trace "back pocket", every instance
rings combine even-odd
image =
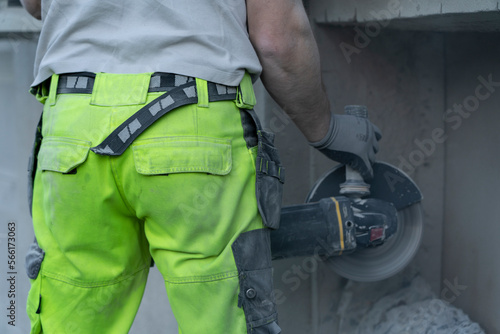
[[[52,171],[62,173],[68,173],[72,171],[77,167],[86,161],[92,142],[75,139],[63,137],[47,137],[43,139],[38,156],[38,168],[44,171]]]
[[[145,175],[153,175],[179,173],[193,172],[213,174],[218,175],[226,175],[230,173],[232,167],[231,140],[217,138],[194,136],[177,136],[175,137],[167,137],[147,139],[135,142],[132,147],[136,170],[139,173]]]

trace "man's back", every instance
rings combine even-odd
[[[44,23],[39,42],[35,64],[35,86],[55,73],[89,72],[124,73],[169,72],[200,78],[210,81],[231,86],[237,86],[241,80],[245,71],[255,75],[260,73],[261,67],[256,54],[249,40],[246,25],[246,1],[220,0],[213,1],[195,0],[169,1],[165,0],[121,1],[83,0],[72,1],[42,0],[42,19]]]

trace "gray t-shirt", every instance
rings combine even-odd
[[[47,0],[42,0],[42,14],[43,26],[39,40],[34,69],[35,78],[33,86],[38,84],[54,74],[88,71],[88,72],[127,73],[170,72],[199,78],[227,85],[237,86],[246,70],[255,77],[261,73],[261,66],[248,37],[246,22],[246,0]]]

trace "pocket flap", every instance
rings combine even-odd
[[[199,172],[220,175],[227,175],[231,170],[232,165],[231,146],[231,141],[225,139],[191,136],[187,137],[168,137],[148,139],[138,142],[132,146],[135,164],[137,172],[144,175],[150,175],[193,172]]]
[[[40,170],[46,170],[64,173],[69,172],[84,162],[87,158],[91,146],[91,142],[63,137],[49,137],[43,139],[38,156],[38,162]]]

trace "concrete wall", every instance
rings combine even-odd
[[[489,333],[500,333],[500,257],[500,244],[498,240],[500,233],[500,212],[496,209],[498,205],[500,184],[500,147],[500,65],[498,61],[500,57],[500,34],[449,34],[446,39],[446,89],[447,125],[445,189],[445,219],[444,224],[442,284],[442,298],[463,309]],[[490,80],[497,84],[484,84]]]
[[[36,44],[32,41],[13,39],[9,40],[0,40],[0,139],[0,191],[0,306],[1,312],[0,333],[29,333],[29,322],[25,310],[29,282],[24,269],[24,257],[28,246],[33,239],[33,231],[29,214],[27,200],[27,172],[28,158],[34,136],[34,130],[41,111],[41,105],[31,97],[27,90],[32,79],[32,67]],[[15,264],[14,268],[9,268],[7,263],[8,249],[8,224],[11,222],[15,223]],[[15,301],[15,327],[7,324],[7,308],[11,301]],[[7,272],[14,272],[10,275],[15,277],[15,298],[9,298],[8,293],[11,287],[7,279]]]
[[[316,29],[323,62],[323,78],[335,112],[343,112],[343,106],[347,104],[364,104],[368,106],[370,119],[381,128],[383,134],[377,159],[388,162],[403,169],[416,181],[427,200],[423,203],[425,226],[424,242],[417,257],[416,264],[431,283],[436,292],[439,287],[440,255],[443,212],[443,186],[444,150],[442,145],[436,145],[429,154],[416,154],[417,143],[432,137],[432,129],[444,127],[441,113],[444,109],[443,46],[443,35],[413,32],[385,31],[357,54],[347,59],[339,47],[344,43],[353,43],[357,33],[351,28],[340,29],[324,26]]]
[[[343,105],[353,103],[368,104],[371,119],[382,128],[384,136],[378,157],[403,169],[413,177],[424,193],[425,232],[422,246],[412,266],[416,270],[420,271],[438,296],[465,311],[489,333],[500,333],[500,289],[496,283],[500,277],[500,261],[495,257],[499,252],[497,238],[500,234],[499,215],[494,209],[498,195],[498,118],[500,71],[498,63],[500,34],[490,33],[430,33],[390,30],[403,26],[389,23],[387,28],[371,34],[362,27],[347,26],[343,28],[332,25],[318,25],[316,32],[322,58],[324,81],[336,111],[340,112]],[[317,316],[319,332],[325,327],[321,319],[331,317],[335,302],[331,292],[333,274],[325,280],[316,282],[323,305]],[[310,4],[312,13],[322,6],[321,0]],[[326,165],[319,159],[313,170],[322,170]],[[336,332],[330,327],[325,333]],[[332,285],[339,286],[335,279]]]
[[[352,28],[340,29],[322,25],[315,30],[322,58],[323,78],[334,112],[341,113],[345,104],[364,104],[368,106],[371,120],[381,128],[384,136],[381,142],[381,150],[377,158],[401,167],[415,179],[428,200],[424,202],[425,234],[423,244],[411,268],[418,271],[431,283],[436,294],[440,290],[441,254],[444,184],[444,145],[436,145],[431,153],[420,159],[420,155],[412,153],[416,150],[415,141],[432,138],[432,129],[445,127],[441,114],[444,109],[444,87],[443,36],[438,34],[389,31],[371,40],[369,46],[347,59],[339,46],[342,42],[353,44],[356,33]],[[281,319],[284,333],[336,333],[337,313],[339,291],[346,282],[334,273],[324,264],[317,264],[317,270],[310,274],[307,270],[311,266],[307,259],[296,259],[282,265],[279,261],[275,262],[276,270],[276,287],[287,292],[286,297],[290,300],[301,299],[295,303],[281,305]],[[309,148],[293,124],[287,122],[270,103],[266,106],[268,123],[277,134],[277,144],[287,168],[287,183],[285,187],[285,204],[296,203],[303,201],[314,181],[336,164]],[[292,284],[288,284],[286,278],[290,277],[292,270],[302,283],[296,291],[291,291]],[[306,332],[302,330],[304,323],[310,324]]]

